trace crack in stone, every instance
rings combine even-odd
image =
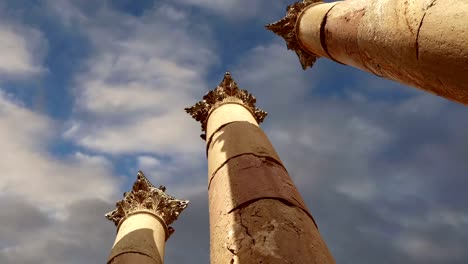
[[[416,59],[419,60],[419,37],[422,25],[426,15],[429,9],[436,4],[437,0],[433,0],[426,8],[426,9],[423,15],[418,28],[416,36],[415,48],[416,52]]]
[[[235,256],[237,256],[237,252],[233,249],[232,249],[227,246],[227,248],[226,246],[227,250],[229,250],[233,255],[231,259],[230,264],[234,264],[235,259],[234,261]]]
[[[237,155],[234,156],[230,158],[225,161],[210,175],[210,179],[208,185],[208,190],[210,189],[211,185],[212,182],[218,171],[222,169],[221,168],[228,164],[229,162],[230,161],[236,158],[246,155],[252,155],[258,158],[262,159],[262,162],[265,163],[271,162],[277,164],[287,172],[287,170],[281,162],[270,156],[265,156],[259,155],[255,153],[247,152],[249,153],[244,153]]]
[[[286,219],[285,224],[295,231],[299,236],[301,236],[303,232],[303,230],[297,227],[297,225],[295,223],[290,221],[291,220]]]
[[[419,25],[416,36],[415,48],[416,52],[416,59],[419,60],[419,38],[420,32],[424,19],[426,15],[427,11],[426,11],[423,16]]]
[[[252,240],[252,244],[255,245],[255,240],[249,231],[248,227],[243,223],[242,213],[242,209],[240,209],[238,213],[240,218],[240,225],[244,228],[245,232]]]
[[[329,52],[326,39],[327,32],[326,27],[328,16],[333,8],[336,6],[334,5],[328,10],[323,19],[320,25],[320,41],[322,48],[330,59],[340,64],[344,64],[335,59]]]
[[[261,197],[256,199],[250,200],[240,204],[229,211],[228,210],[228,214],[241,209],[245,208],[254,203],[258,201],[267,199],[276,200],[281,202],[286,205],[290,207],[295,207],[300,209],[309,216],[312,220],[316,228],[319,229],[317,224],[311,213],[306,210],[306,209],[301,207],[294,204],[289,201],[282,198],[274,197]]]
[[[130,250],[132,251],[127,251],[119,254],[113,257],[108,263],[111,264],[117,264],[119,263],[118,258],[119,257],[126,254],[135,254],[147,257],[153,260],[156,260],[151,256],[142,252],[138,251]]]

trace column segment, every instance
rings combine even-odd
[[[323,3],[318,0],[305,0],[289,6],[287,16],[283,19],[266,27],[286,39],[288,48],[296,51],[304,69],[311,67],[318,57],[325,57],[340,63],[356,67],[382,77],[420,88],[432,93],[468,105],[468,29],[466,19],[468,15],[468,1],[462,0],[352,0]]]
[[[281,160],[267,137],[258,124],[266,117],[267,113],[255,107],[256,98],[245,90],[240,89],[227,72],[223,80],[218,87],[204,96],[202,101],[185,110],[202,124],[203,137],[207,142],[209,207],[210,213],[210,258],[212,264],[237,263],[241,264],[276,263],[297,263],[319,264],[335,263],[319,232],[312,216],[288,174]]]
[[[170,224],[174,222],[182,211],[188,206],[188,200],[179,200],[165,193],[165,186],[154,187],[140,170],[136,180],[131,191],[124,193],[124,199],[116,203],[116,209],[106,214],[106,218],[114,222],[117,227],[117,232],[116,239],[107,262],[109,264],[129,264],[133,263],[150,264],[162,264],[164,259],[164,254],[165,242],[174,231]]]

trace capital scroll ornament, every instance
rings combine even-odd
[[[222,81],[215,89],[207,93],[203,98],[203,100],[190,107],[184,109],[185,111],[192,116],[195,120],[200,122],[202,131],[205,133],[201,135],[202,139],[206,140],[206,136],[207,122],[210,112],[219,105],[226,102],[234,102],[242,104],[252,113],[258,123],[263,122],[268,113],[256,107],[256,98],[246,90],[239,89],[238,85],[232,78],[230,73],[226,72]]]
[[[284,38],[286,42],[288,50],[292,50],[296,52],[296,53],[299,58],[303,70],[307,70],[307,67],[312,67],[318,57],[317,55],[312,54],[304,49],[300,44],[297,38],[297,34],[296,29],[297,21],[302,11],[307,7],[313,4],[318,2],[322,2],[322,0],[304,0],[288,6],[287,9],[287,15],[282,19],[274,23],[268,24],[265,27],[280,36]]]
[[[145,211],[153,214],[160,218],[165,224],[167,228],[167,235],[166,240],[175,230],[170,225],[177,219],[180,214],[187,206],[189,202],[188,200],[179,200],[165,193],[166,187],[162,186],[156,187],[146,178],[142,171],[138,171],[137,178],[130,192],[126,192],[123,194],[124,198],[116,203],[116,209],[106,214],[105,217],[117,226],[129,216],[138,212]]]

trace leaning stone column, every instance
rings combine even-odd
[[[304,0],[288,7],[288,12],[285,18],[266,27],[286,39],[288,48],[296,51],[304,69],[312,66],[317,57],[324,57],[340,63],[356,67],[382,77],[413,86],[457,102],[468,104],[468,1],[464,0],[352,0],[324,3],[318,0]]]
[[[209,207],[210,219],[210,258],[212,264],[225,264],[229,263],[246,264],[302,263],[313,264],[322,264],[335,263],[319,232],[312,216],[289,176],[281,160],[265,134],[258,124],[263,121],[267,114],[255,107],[256,98],[245,90],[240,90],[227,72],[223,80],[218,87],[204,96],[202,101],[185,110],[202,124],[203,137],[207,143]]]
[[[151,184],[141,171],[139,171],[136,180],[131,191],[124,193],[124,199],[116,203],[116,209],[106,214],[107,218],[115,223],[117,227],[117,234],[116,239],[107,262],[109,264],[162,264],[164,259],[164,254],[165,242],[174,231],[170,224],[175,221],[181,212],[188,205],[188,201],[184,200],[179,200],[165,193],[165,187],[161,186],[157,188]]]

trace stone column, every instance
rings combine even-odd
[[[116,209],[106,214],[106,218],[114,222],[117,227],[117,234],[116,239],[107,262],[109,264],[162,264],[164,259],[164,254],[165,242],[174,231],[170,224],[174,222],[182,211],[188,206],[188,200],[179,200],[165,193],[165,186],[160,186],[157,188],[152,185],[144,175],[143,172],[139,171],[136,180],[131,191],[124,193],[124,199],[116,203]]]
[[[318,0],[305,0],[287,7],[287,17],[266,27],[286,39],[288,49],[295,50],[300,59],[303,69],[310,68],[318,57],[325,57],[340,63],[356,67],[379,76],[407,84],[460,103],[468,104],[468,0],[352,0],[324,3]]]
[[[228,72],[218,87],[204,96],[202,101],[185,110],[202,124],[203,138],[207,141],[210,230],[210,258],[212,264],[257,264],[292,263],[322,264],[335,263],[326,245],[322,239],[312,216],[288,174],[281,160],[259,124],[266,117],[267,113],[255,107],[256,98],[245,90],[240,90]]]

